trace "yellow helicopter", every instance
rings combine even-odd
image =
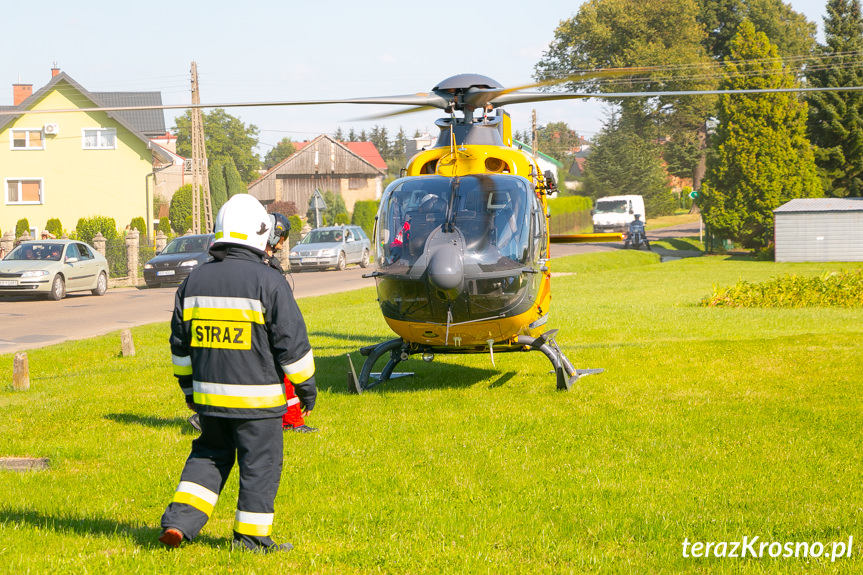
[[[430,362],[436,354],[489,353],[493,364],[495,352],[541,351],[554,368],[558,389],[568,390],[579,377],[603,371],[599,369],[576,369],[554,340],[557,330],[547,330],[551,298],[547,196],[556,190],[553,175],[541,172],[533,156],[513,147],[510,118],[499,106],[505,103],[549,98],[550,94],[514,94],[490,78],[475,74],[464,74],[445,79],[427,95],[418,93],[424,107],[439,107],[451,115],[435,122],[441,132],[436,145],[411,157],[400,178],[391,183],[382,194],[373,237],[376,245],[375,272],[364,277],[375,277],[380,308],[387,324],[399,337],[359,350],[366,358],[358,376],[348,355],[351,372],[350,390],[359,393],[399,375],[394,372],[396,365],[417,353]],[[381,372],[371,372],[379,359],[390,356]]]

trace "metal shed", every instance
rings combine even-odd
[[[863,261],[863,198],[813,198],[811,199],[794,199],[774,210],[775,222],[775,262]]]

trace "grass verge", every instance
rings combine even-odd
[[[809,276],[853,266],[822,264],[780,264],[707,256],[658,265],[644,259],[650,253],[622,252],[555,259],[553,266],[583,273],[555,278],[550,328],[560,328],[559,343],[578,367],[605,367],[605,373],[580,380],[568,394],[555,391],[547,360],[539,354],[496,354],[494,368],[487,356],[438,357],[432,365],[413,360],[401,366],[417,373],[357,397],[346,394],[346,353],[390,336],[369,289],[301,301],[315,350],[320,388],[319,407],[310,420],[321,433],[286,435],[286,464],[277,505],[275,538],[296,544],[296,550],[284,556],[256,556],[228,550],[237,487],[234,473],[200,539],[173,552],[156,544],[159,517],[174,491],[193,435],[171,369],[167,323],[135,328],[136,357],[119,358],[119,334],[28,351],[32,386],[29,392],[0,391],[0,456],[50,457],[51,469],[37,472],[0,472],[0,562],[11,573],[429,573],[856,573],[863,567],[859,454],[860,375],[863,314],[858,308],[738,309],[700,307],[697,303],[717,285],[762,281],[787,273]],[[857,543],[850,558],[701,558],[683,557],[683,541],[829,542],[849,540]],[[0,370],[11,375],[12,355],[0,356]],[[623,266],[618,257],[641,258]]]

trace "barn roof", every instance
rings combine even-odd
[[[863,211],[863,198],[805,198],[801,199],[793,199],[774,210],[774,213],[815,212],[832,212]]]

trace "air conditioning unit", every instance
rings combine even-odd
[[[55,123],[46,123],[43,128],[46,135],[55,135],[59,134],[59,124]]]

